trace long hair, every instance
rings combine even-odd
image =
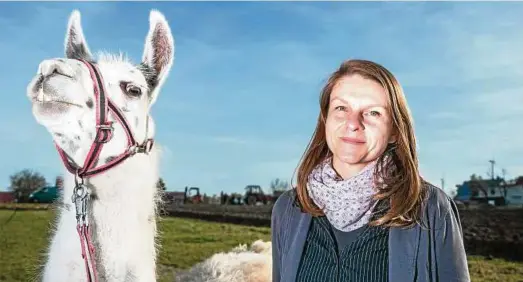
[[[376,173],[380,173],[383,183],[377,183],[378,191],[374,197],[375,200],[388,201],[388,211],[369,223],[375,226],[408,227],[418,222],[424,195],[422,180],[419,174],[415,137],[412,117],[401,86],[392,73],[379,64],[364,60],[349,60],[342,63],[340,67],[331,75],[322,90],[319,101],[320,109],[316,128],[297,169],[297,182],[296,189],[297,199],[303,211],[315,216],[323,215],[322,210],[316,206],[307,191],[307,183],[309,175],[316,166],[323,160],[332,155],[326,141],[325,124],[328,111],[331,92],[336,84],[341,78],[352,75],[359,75],[365,78],[370,79],[382,85],[388,96],[390,105],[393,130],[397,135],[397,141],[388,147],[383,155],[377,159]]]

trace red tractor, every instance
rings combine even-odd
[[[201,194],[200,193],[199,187],[185,187],[185,197],[184,202],[187,203],[198,204],[203,202],[203,199]]]
[[[273,201],[273,196],[264,194],[263,190],[262,190],[261,186],[257,185],[247,185],[245,188],[245,194],[243,200],[244,203],[248,205],[256,205],[257,203],[261,203],[265,205]]]
[[[177,204],[188,204],[186,203],[194,204],[198,204],[203,202],[203,199],[201,194],[200,193],[199,187],[185,187],[185,191],[183,192],[174,192],[170,191],[164,192],[165,201]]]

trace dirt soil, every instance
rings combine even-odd
[[[468,253],[496,257],[501,257],[513,260],[523,261],[523,209],[500,209],[470,210],[460,209],[460,216],[464,234],[465,247]]]
[[[459,208],[460,218],[463,229],[465,246],[467,253],[471,255],[481,255],[489,257],[498,257],[512,260],[523,261],[523,209],[498,209],[494,208],[482,209],[467,209]],[[230,206],[208,205],[186,205],[174,208],[170,207],[168,214],[175,216],[191,217],[215,221],[262,226],[270,226],[271,206]]]

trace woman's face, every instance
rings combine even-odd
[[[383,154],[389,142],[395,141],[392,137],[392,126],[387,92],[379,83],[358,75],[353,75],[340,78],[331,93],[326,123],[326,140],[329,148],[333,155],[333,165],[335,169],[344,179],[356,174],[370,162],[374,161]]]

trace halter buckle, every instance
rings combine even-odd
[[[135,143],[134,145],[131,145],[128,149],[128,154],[131,156],[135,155],[138,151],[138,147]]]
[[[106,124],[101,124],[96,126],[96,128],[103,130],[108,130],[112,131],[113,129],[112,123],[114,122],[110,122]]]
[[[135,144],[129,147],[128,152],[131,156],[137,154],[135,153],[140,153],[149,154],[152,149],[154,144],[154,140],[152,139],[147,139],[144,143],[139,145],[137,144]]]
[[[112,138],[113,132],[114,131],[113,122],[106,122],[108,123],[96,125],[97,133],[95,140],[95,142],[100,143],[105,143],[109,142]],[[105,131],[105,134],[102,133]]]
[[[154,140],[152,138],[148,138],[140,147],[140,148],[142,151],[140,151],[146,154],[149,154],[151,151],[154,145]]]

